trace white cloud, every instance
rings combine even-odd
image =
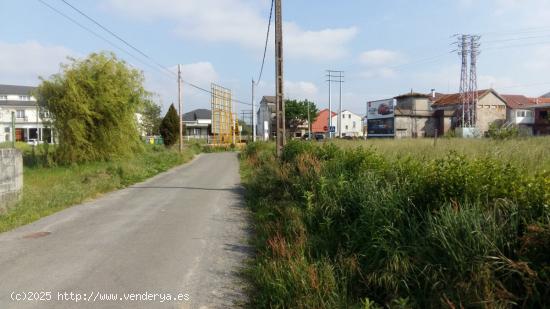
[[[404,61],[404,56],[400,53],[395,51],[380,49],[373,50],[364,52],[360,55],[360,62],[365,65],[374,67],[387,66],[394,66],[400,64]]]
[[[368,70],[363,72],[359,74],[361,76],[360,77],[369,79],[378,78],[391,78],[397,76],[396,71],[390,68],[386,68],[382,67],[384,68],[377,68]]]
[[[107,8],[115,10],[118,14],[147,21],[168,20],[175,24],[174,32],[181,37],[216,43],[235,43],[249,49],[259,50],[264,47],[269,4],[266,0],[261,7],[249,0],[210,0],[192,1],[170,0],[104,0],[104,4]],[[356,35],[358,31],[356,27],[317,30],[319,31],[304,30],[295,23],[286,21],[284,25],[285,50],[290,57],[305,58],[316,60],[330,60],[343,57],[348,54],[347,45]]]
[[[63,46],[53,46],[43,45],[35,41],[29,41],[21,43],[12,43],[0,42],[0,83],[10,84],[37,85],[39,82],[39,76],[47,78],[51,75],[59,72],[59,67],[60,63],[67,62],[67,56],[77,56],[77,53]]]
[[[295,99],[302,100],[307,99],[311,101],[317,101],[319,94],[319,89],[314,83],[302,81],[295,82],[289,81],[285,81],[285,96],[291,99]]]

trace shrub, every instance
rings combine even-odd
[[[95,53],[82,60],[71,59],[71,63],[61,65],[62,72],[53,76],[48,80],[43,80],[37,91],[38,100],[41,106],[49,111],[53,120],[52,124],[58,136],[58,144],[56,148],[56,161],[63,163],[70,163],[101,160],[109,160],[115,157],[128,157],[144,149],[139,139],[135,115],[138,108],[145,100],[148,95],[143,86],[143,75],[138,71],[129,67],[124,61],[117,59],[113,53]]]
[[[472,158],[455,151],[436,157],[412,155],[386,156],[376,149],[343,149],[329,143],[322,146],[297,141],[288,143],[280,159],[276,158],[272,149],[251,143],[243,153],[244,166],[251,166],[247,179],[247,202],[254,213],[258,253],[249,271],[256,288],[256,307],[337,308],[382,306],[392,308],[473,307],[483,304],[490,307],[518,306],[528,308],[550,306],[550,270],[548,255],[550,223],[550,172],[532,173],[496,156],[482,155]]]

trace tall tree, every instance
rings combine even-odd
[[[312,123],[314,122],[316,118],[319,111],[314,102],[308,101],[307,99],[303,101],[291,100],[285,100],[285,119],[287,128],[293,136],[299,126],[307,124],[308,118],[308,104],[309,106],[309,118]]]
[[[144,77],[140,71],[130,68],[124,61],[120,60],[112,53],[94,53],[84,59],[79,60],[71,58],[69,64],[61,64],[61,72],[52,76],[47,80],[42,78],[42,82],[36,92],[40,105],[50,112],[53,126],[58,137],[58,144],[55,155],[56,160],[61,163],[68,163],[99,160],[108,160],[118,157],[127,157],[144,148],[139,138],[135,117],[135,113],[148,96],[143,86]]]
[[[173,104],[171,104],[167,112],[160,125],[160,134],[162,135],[165,145],[168,146],[174,145],[175,143],[179,141],[179,117],[177,112]]]
[[[159,134],[160,125],[162,120],[161,115],[161,107],[157,104],[151,100],[146,100],[143,105],[139,110],[139,112],[141,115],[141,129],[148,135],[155,135]]]

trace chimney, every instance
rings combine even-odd
[[[436,93],[435,89],[431,89],[431,95],[432,99],[435,99],[436,95]]]

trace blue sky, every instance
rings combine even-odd
[[[324,75],[326,69],[346,70],[343,92],[343,108],[363,114],[366,100],[387,98],[410,91],[427,92],[433,88],[440,92],[457,92],[459,79],[459,57],[451,52],[454,33],[482,34],[482,53],[479,59],[478,75],[480,88],[492,87],[501,93],[514,93],[537,96],[550,91],[550,0],[392,0],[384,1],[358,0],[337,1],[283,0],[284,22],[286,95],[290,98],[313,100],[322,108],[327,106],[328,90]],[[236,98],[250,102],[250,80],[258,76],[270,4],[268,0],[124,0],[69,1],[165,66],[173,69],[179,63],[183,65],[184,79],[209,88],[212,81],[232,89]],[[144,71],[148,90],[158,94],[157,98],[165,107],[176,100],[176,80],[148,67],[70,22],[36,0],[0,0],[0,83],[37,85],[39,75],[46,77],[58,71],[59,65],[68,56],[82,57],[94,51],[112,50],[119,56]],[[60,0],[43,0],[120,46],[125,46],[73,11]],[[273,94],[273,49],[271,40],[263,79],[257,90],[258,96]],[[184,86],[184,109],[209,108],[209,96]],[[238,109],[250,109],[246,105]]]

